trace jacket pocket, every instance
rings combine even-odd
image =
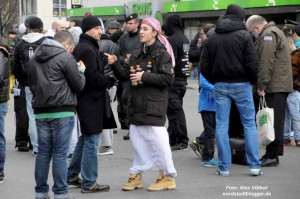
[[[159,101],[152,98],[148,98],[147,100],[146,109],[146,114],[149,115],[158,116],[162,116],[166,115],[167,107],[166,102],[162,101]]]

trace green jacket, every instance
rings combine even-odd
[[[3,39],[5,38],[0,38],[0,103],[3,103],[8,101],[9,99],[9,87],[10,81],[9,76],[10,78],[9,59],[9,48],[7,40]]]
[[[259,66],[258,68],[259,72],[257,84],[257,88],[263,90],[267,93],[288,92],[293,92],[291,59],[290,54],[289,45],[282,31],[276,27],[274,22],[270,22],[265,25],[263,29],[256,42],[258,52],[259,60]]]

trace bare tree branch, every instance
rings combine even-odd
[[[18,0],[0,0],[0,33],[2,37],[5,31],[7,33],[11,28],[12,30],[13,25],[16,21],[18,14]]]

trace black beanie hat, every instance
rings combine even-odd
[[[229,5],[228,5],[225,15],[225,16],[228,15],[233,15],[237,17],[242,21],[246,20],[245,19],[245,10],[243,8],[236,4],[231,4]]]
[[[100,21],[97,17],[90,15],[89,16],[85,16],[82,21],[82,32],[84,33],[93,28],[99,26],[101,26],[101,22]]]
[[[30,19],[29,24],[29,28],[32,29],[43,29],[43,23],[41,19],[37,17],[34,17]]]

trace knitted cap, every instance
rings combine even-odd
[[[86,16],[85,16],[82,21],[82,32],[84,33],[93,28],[99,26],[101,26],[101,22],[100,21],[97,17],[90,15]]]

